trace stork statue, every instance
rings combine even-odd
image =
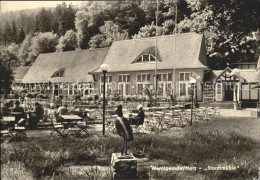
[[[133,136],[132,127],[131,129],[130,124],[127,119],[123,117],[122,106],[123,105],[118,105],[117,108],[116,112],[118,116],[115,122],[115,127],[118,134],[118,135],[123,137],[124,141],[123,146],[121,151],[121,155],[127,155],[127,142],[129,141],[133,141]]]

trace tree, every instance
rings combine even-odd
[[[55,52],[56,48],[54,47],[56,47],[58,43],[58,39],[57,35],[50,32],[45,32],[47,33],[39,33],[34,37],[32,38],[31,51],[29,54],[29,58],[31,62],[34,62],[37,57],[40,53],[44,53]]]
[[[15,51],[17,51],[17,46],[14,45],[13,47],[13,45],[9,47],[5,47],[1,46],[0,49],[0,76],[1,90],[5,90],[4,91],[5,96],[9,93],[11,89],[11,85],[14,78],[13,75],[13,70],[19,66],[20,64],[20,62],[17,56],[17,54],[15,54]]]
[[[15,23],[15,21],[13,21],[12,24],[12,43],[13,41],[16,45],[18,42],[18,36],[17,31],[17,27]]]
[[[152,24],[150,25],[146,25],[143,27],[141,27],[139,32],[137,33],[139,34],[134,35],[133,38],[136,39],[141,38],[145,38],[152,37],[156,35],[156,27],[152,21]],[[158,26],[157,29],[157,35],[163,35],[164,33],[163,28],[160,26]]]
[[[67,4],[65,2],[61,4],[59,4],[57,5],[53,13],[54,15],[54,19],[53,28],[54,32],[58,34],[59,36],[63,36],[67,31],[71,29],[71,30],[75,30],[75,18],[76,10],[72,7],[71,3],[67,8]]]
[[[121,26],[123,30],[127,30],[129,36],[131,36],[137,33],[138,33],[139,29],[145,24],[145,14],[144,10],[139,7],[138,4],[130,2],[127,2],[123,4],[117,4],[117,6],[112,7],[111,10],[113,12],[113,16],[111,18],[114,16],[114,23],[120,25],[120,28]]]
[[[209,57],[209,64],[212,69],[222,69],[226,67],[227,63],[231,64],[235,62],[248,61],[256,61],[258,54],[259,34],[258,25],[256,22],[260,19],[257,15],[257,0],[250,0],[250,4],[245,0],[238,1],[232,0],[225,1],[225,0],[216,1],[208,0],[207,2],[201,3],[197,3],[198,6],[193,7],[193,12],[189,19],[187,18],[182,21],[178,24],[178,32],[195,32],[204,33],[206,42],[207,53]],[[205,9],[201,10],[203,6]]]
[[[65,35],[60,37],[59,42],[60,43],[56,46],[56,50],[59,51],[71,51],[76,49],[77,45],[77,38],[76,33],[72,30],[68,30],[70,31],[67,31]]]
[[[5,46],[6,46],[12,42],[12,30],[8,22],[7,21],[5,25],[4,36],[4,42]]]
[[[34,27],[33,31],[34,33],[37,32],[50,32],[51,30],[51,22],[52,16],[53,16],[51,11],[50,10],[48,11],[44,9],[46,8],[42,8],[40,12],[35,16]]]
[[[23,28],[20,28],[20,30],[18,36],[18,43],[20,44],[24,41],[25,37],[26,36],[24,30],[23,32]]]
[[[93,36],[89,42],[89,46],[92,48],[96,48],[101,47],[99,48],[106,47],[110,47],[113,42],[114,41],[119,40],[123,40],[128,38],[128,35],[126,31],[121,29],[120,26],[115,24],[111,21],[106,21],[104,25],[100,27],[100,30],[101,34],[96,34],[98,35]]]
[[[39,25],[40,27],[40,21],[38,15],[36,15],[34,19],[33,32],[34,33],[41,31],[40,30]]]
[[[91,37],[97,34],[99,34],[99,27],[103,25],[104,23],[103,14],[104,8],[105,10],[104,2],[84,2],[82,7],[81,8],[76,14],[75,26],[77,30],[77,35],[78,47],[82,49],[85,49],[89,47],[89,41]]]
[[[21,45],[19,52],[19,54],[21,61],[24,64],[22,65],[27,65],[31,64],[31,60],[29,59],[29,55],[31,52],[31,48],[32,40],[33,36],[30,34],[29,36],[28,34]]]

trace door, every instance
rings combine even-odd
[[[59,90],[59,85],[54,85],[54,95],[57,96],[58,96],[59,92],[58,94]]]
[[[121,96],[130,95],[130,84],[128,83],[119,83],[118,86],[119,93]]]
[[[231,83],[226,83],[222,85],[225,86],[225,96],[224,94],[225,98],[225,101],[233,101],[234,97],[233,99],[234,93],[234,85]]]
[[[158,92],[159,96],[163,96],[164,97],[170,96],[172,93],[172,82],[160,82],[158,86]]]
[[[223,99],[224,95],[224,93],[223,90],[224,90],[223,85],[222,83],[216,83],[216,91],[215,89],[216,93],[215,91],[216,97],[215,95],[216,101],[223,101],[224,97]]]

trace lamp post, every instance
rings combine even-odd
[[[105,135],[105,92],[106,78],[106,74],[109,68],[110,67],[106,64],[102,64],[100,67],[102,72],[103,72],[103,135]]]
[[[194,90],[194,86],[196,82],[196,79],[195,78],[191,78],[190,80],[191,92],[191,117],[190,126],[192,126],[192,122],[193,108],[193,100]]]

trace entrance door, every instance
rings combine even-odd
[[[233,101],[233,97],[234,95],[233,94],[234,88],[233,84],[229,83],[224,84],[225,86],[225,101]]]
[[[58,96],[59,92],[58,94],[59,90],[59,85],[54,85],[54,95],[57,96]]]

